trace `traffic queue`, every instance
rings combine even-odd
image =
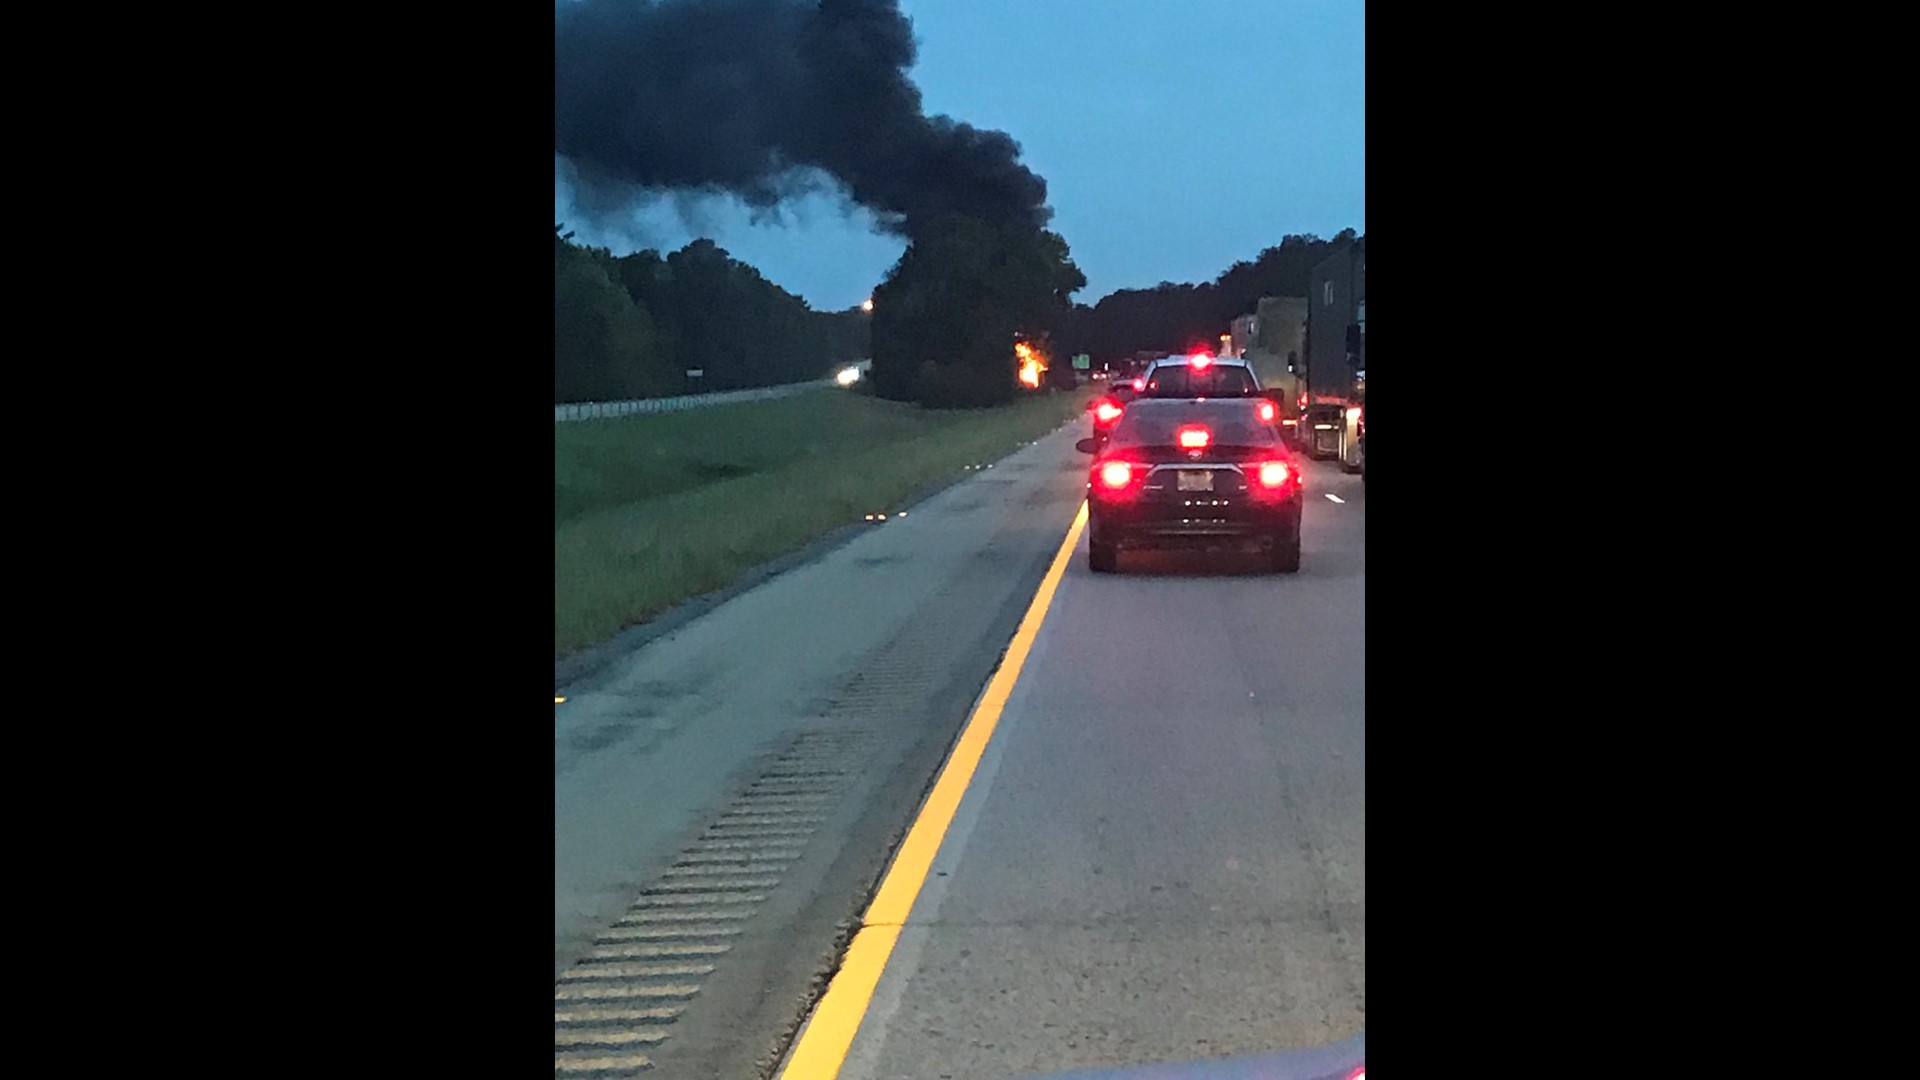
[[[1243,359],[1199,353],[1153,361],[1138,375],[1089,404],[1093,434],[1076,445],[1094,458],[1089,474],[1089,567],[1096,573],[1115,573],[1121,551],[1152,549],[1256,551],[1273,572],[1294,573],[1300,566],[1305,471],[1286,434],[1286,402],[1261,386],[1253,369]]]

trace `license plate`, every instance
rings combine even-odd
[[[1182,471],[1177,474],[1177,491],[1204,491],[1211,492],[1213,488],[1213,471]]]

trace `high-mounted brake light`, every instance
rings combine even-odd
[[[1184,427],[1179,430],[1178,435],[1179,445],[1185,449],[1204,449],[1209,445],[1211,437],[1210,430],[1204,427]]]
[[[1121,416],[1124,410],[1118,405],[1111,401],[1102,401],[1096,406],[1095,414],[1097,421],[1103,424],[1111,423]]]
[[[1202,370],[1209,366],[1213,361],[1213,357],[1203,353],[1197,353],[1190,357],[1189,362],[1192,367],[1197,370]]]
[[[1132,466],[1126,462],[1116,461],[1105,464],[1100,470],[1099,475],[1102,483],[1109,488],[1117,489],[1126,487],[1132,480]]]
[[[1257,407],[1259,418],[1262,422],[1270,423],[1274,420],[1275,414],[1275,408],[1272,402],[1267,401],[1260,403]]]
[[[1282,462],[1268,462],[1260,465],[1258,472],[1258,478],[1261,485],[1268,488],[1276,488],[1285,485],[1291,474],[1287,465]]]

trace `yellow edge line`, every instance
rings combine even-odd
[[[838,970],[802,1032],[779,1080],[832,1080],[837,1076],[868,1008],[879,979],[1016,682],[1087,522],[1088,510],[1084,501],[1007,650],[892,862]]]

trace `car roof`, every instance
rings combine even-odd
[[[1126,406],[1128,410],[1145,412],[1227,408],[1249,409],[1257,407],[1258,403],[1266,399],[1238,396],[1222,396],[1218,397],[1141,397]]]
[[[1150,362],[1148,367],[1183,365],[1189,363],[1190,358],[1186,356],[1168,356]],[[1213,356],[1210,363],[1217,365],[1246,367],[1250,364],[1246,359],[1235,357]]]

